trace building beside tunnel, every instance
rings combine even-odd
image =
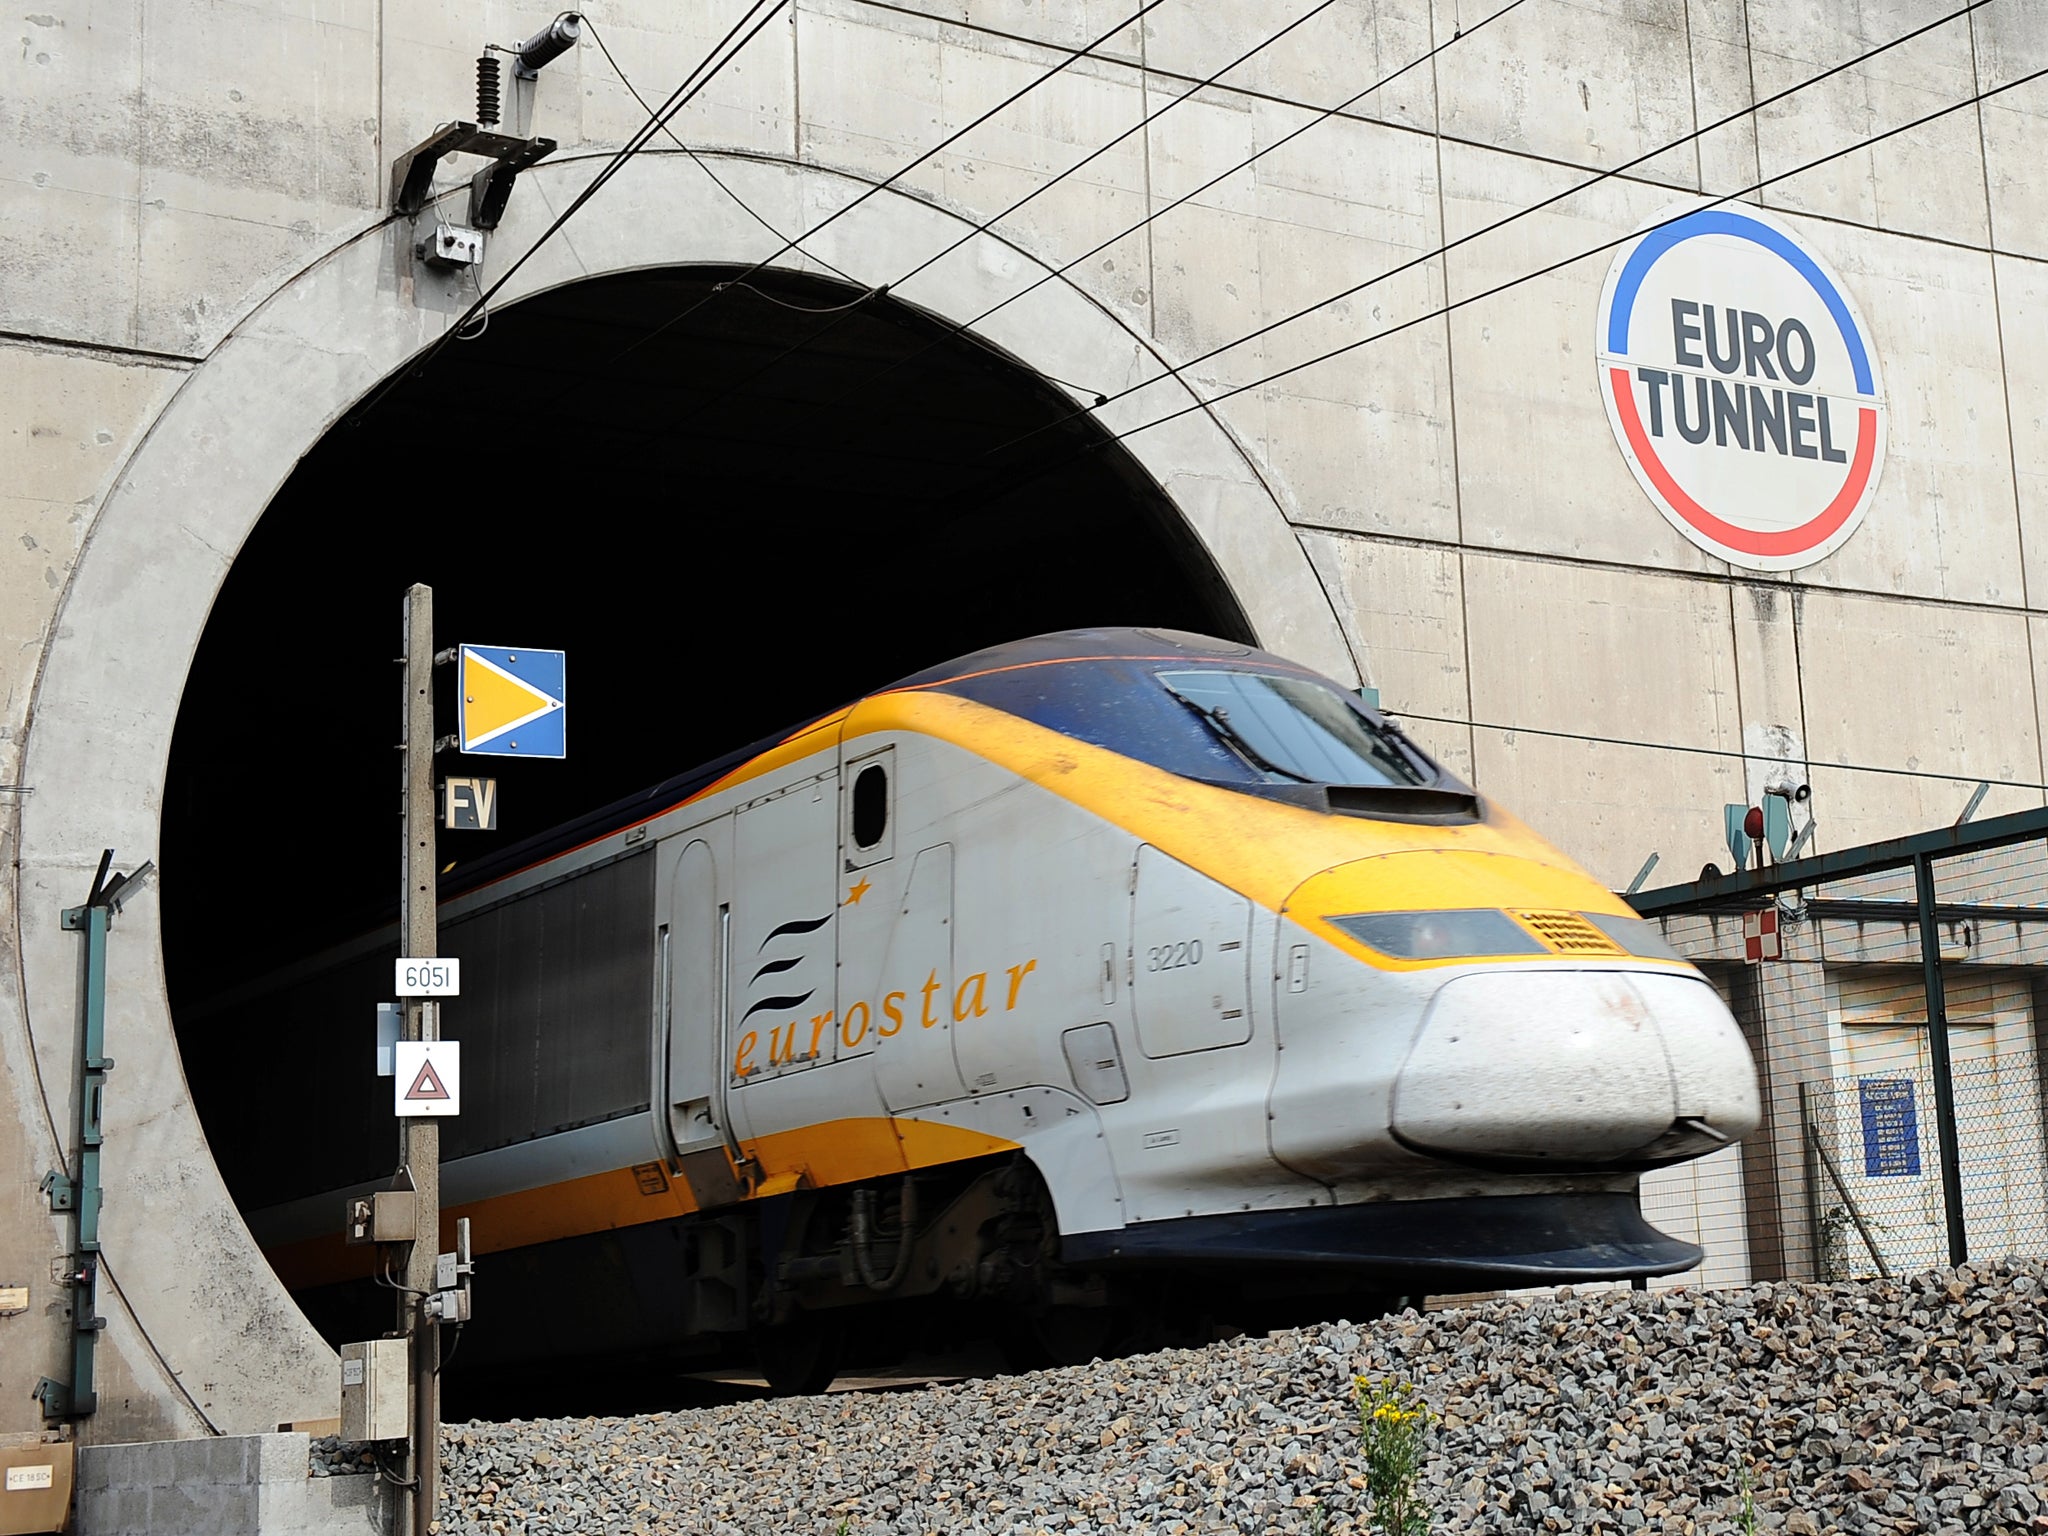
[[[0,508],[0,1167],[0,1285],[26,1283],[28,1310],[0,1318],[0,1431],[40,1425],[31,1387],[68,1371],[67,1225],[37,1181],[70,1157],[79,1038],[79,940],[63,927],[105,849],[162,866],[111,935],[100,1408],[84,1433],[105,1440],[259,1430],[332,1413],[334,1360],[252,1246],[211,1156],[244,1095],[318,1092],[264,1079],[262,1039],[204,1037],[197,1002],[331,942],[392,894],[392,649],[404,585],[431,579],[458,638],[569,648],[581,710],[572,767],[506,776],[512,826],[550,825],[934,661],[1024,633],[1103,621],[1229,633],[1373,690],[1418,742],[1619,890],[1656,854],[1656,885],[1729,860],[1724,809],[1804,786],[1786,828],[1813,853],[2043,804],[2048,498],[2048,194],[2032,171],[2048,141],[2048,19],[2037,0],[1996,0],[1952,21],[1781,1],[1379,0],[1268,6],[794,1],[774,11],[622,5],[530,81],[506,74],[504,133],[556,141],[516,179],[478,267],[430,262],[421,243],[469,214],[474,157],[448,157],[417,217],[395,212],[393,164],[445,122],[472,116],[476,54],[548,19],[504,4],[108,10],[55,1],[17,20],[0,91],[0,437],[9,471]],[[1730,1152],[1659,1185],[1652,1211],[1705,1234],[1712,1278],[1798,1272]],[[1839,978],[1799,1057],[1854,1069],[1902,1019],[1874,951]],[[2019,946],[1972,996],[2009,1061],[2038,1051],[2034,954]],[[737,20],[768,20],[637,153],[615,156]]]

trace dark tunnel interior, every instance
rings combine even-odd
[[[278,1154],[275,1126],[244,1111],[268,1083],[263,1044],[207,1027],[205,1000],[389,922],[397,903],[401,603],[411,582],[435,587],[437,646],[464,642],[566,650],[569,757],[562,762],[442,757],[437,772],[486,772],[499,779],[499,832],[440,832],[442,864],[473,860],[935,662],[1021,635],[1094,624],[1145,624],[1252,640],[1245,617],[1195,538],[1147,474],[1049,382],[904,303],[816,278],[688,267],[584,281],[508,307],[330,431],[284,485],[232,564],[194,659],[170,754],[160,856],[166,972],[189,1082],[231,1193],[250,1162]],[[374,1017],[366,1004],[360,1039],[334,1042],[334,1070],[369,1070]]]

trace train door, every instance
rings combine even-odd
[[[710,842],[693,835],[672,862],[666,912],[659,931],[662,998],[655,1101],[658,1127],[667,1134],[663,1149],[674,1161],[723,1145],[728,1131],[725,1109],[725,995],[729,913],[718,887],[718,861]]]
[[[839,1056],[869,1056],[876,1048],[882,1023],[879,1007],[887,992],[882,969],[890,938],[903,904],[910,860],[893,857],[897,825],[897,753],[893,744],[877,746],[872,737],[856,739],[842,755],[842,811],[839,835],[839,964],[837,998]]]
[[[876,1078],[885,1105],[892,1111],[943,1102],[965,1094],[952,1045],[951,979],[953,968],[954,848],[943,842],[918,851],[903,883],[900,903],[875,916],[888,924],[875,980],[874,1022]]]
[[[838,773],[834,767],[740,808],[735,820],[735,867],[728,1001],[727,1081],[735,1120],[747,1128],[746,1089],[788,1073],[806,1070],[832,1057],[837,1032],[832,1028],[835,993],[837,888],[835,866]]]
[[[1250,904],[1212,879],[1146,844],[1138,849],[1133,891],[1132,993],[1137,1034],[1143,1054],[1156,1059],[1245,1044],[1252,1034],[1249,994]]]

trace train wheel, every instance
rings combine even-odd
[[[778,1396],[816,1395],[827,1391],[838,1374],[845,1343],[845,1332],[836,1325],[800,1316],[792,1322],[755,1331],[753,1341],[757,1363],[771,1391]]]

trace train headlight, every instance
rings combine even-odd
[[[1548,953],[1543,945],[1504,911],[1491,909],[1453,909],[1432,911],[1375,913],[1332,917],[1327,920],[1378,952],[1401,960],[1425,960],[1480,956],[1534,955]]]

